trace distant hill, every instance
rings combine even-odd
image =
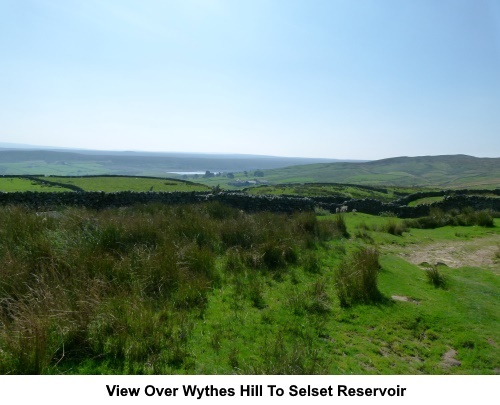
[[[66,175],[87,175],[110,174],[168,177],[170,172],[231,172],[270,169],[296,165],[323,163],[338,161],[333,159],[323,159],[267,156],[236,154],[212,154],[161,152],[110,151],[54,149],[16,145],[0,144],[0,174],[22,175],[27,174]]]
[[[398,157],[359,163],[341,162],[293,166],[265,171],[265,178],[270,184],[283,183],[310,182],[328,182],[373,185],[381,185],[456,188],[491,188],[500,187],[500,158],[480,158],[464,155],[443,155],[441,156]]]

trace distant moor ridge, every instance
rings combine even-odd
[[[225,155],[158,153],[70,151],[9,149],[0,149],[0,175],[38,175],[63,176],[114,175],[167,177],[183,178],[213,186],[218,184],[225,188],[235,188],[239,184],[250,184],[255,180],[270,185],[286,183],[343,183],[378,186],[435,187],[443,189],[483,188],[500,188],[500,158],[481,158],[464,155],[452,155],[409,157],[398,157],[372,161],[336,161],[332,159],[315,159],[246,155]],[[205,172],[217,175],[211,176],[202,176]]]

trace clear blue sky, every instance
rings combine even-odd
[[[333,158],[374,159],[389,157],[461,153],[489,157],[500,157],[500,0],[325,0],[155,0],[0,0],[0,141],[43,145],[97,149],[240,153]]]

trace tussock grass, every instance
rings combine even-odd
[[[377,279],[380,266],[378,261],[379,255],[378,251],[372,247],[362,247],[345,257],[335,271],[335,282],[337,293],[341,306],[346,307],[358,303],[367,303],[379,300],[381,297],[377,284]]]
[[[400,236],[409,229],[405,222],[399,221],[394,220],[396,219],[390,218],[386,224],[385,227],[386,232],[393,235],[398,236]]]
[[[345,214],[350,233],[365,232],[384,253],[381,257],[373,246],[364,246],[368,239],[347,240],[333,220],[335,215],[317,217],[312,213],[285,215],[264,213],[248,214],[231,208],[208,204],[173,207],[154,204],[98,211],[72,208],[61,211],[59,216],[42,216],[22,207],[0,208],[0,373],[161,374],[386,374],[493,373],[499,361],[497,344],[498,320],[498,278],[491,269],[471,268],[448,269],[440,266],[439,272],[447,278],[447,290],[431,286],[420,268],[403,260],[398,254],[429,238],[455,240],[457,230],[480,236],[498,232],[498,219],[495,228],[417,230],[395,237],[381,229],[389,219],[361,214]],[[451,347],[457,350],[462,366],[451,369],[440,368],[441,357]],[[393,295],[410,298],[405,302],[382,299]],[[355,228],[363,221],[368,229]],[[370,231],[377,225],[381,232]]]
[[[434,265],[433,265],[429,267],[429,268],[425,270],[427,279],[434,287],[439,288],[445,288],[447,284],[446,277],[438,270],[438,266]]]
[[[494,227],[494,218],[493,213],[487,210],[475,211],[471,208],[465,208],[460,211],[455,209],[446,212],[438,208],[432,207],[429,216],[413,219],[405,220],[404,222],[408,227],[424,229],[432,229],[445,226],[471,226],[476,225],[486,227]]]
[[[300,263],[299,251],[338,235],[336,225],[327,220],[319,222],[313,213],[282,215],[266,213],[250,214],[216,203],[182,206],[163,206],[159,204],[98,211],[73,208],[64,210],[57,216],[38,216],[34,211],[20,207],[0,207],[0,373],[49,373],[62,367],[70,368],[84,359],[96,358],[118,372],[161,373],[188,366],[189,354],[186,346],[194,320],[204,313],[211,292],[229,278],[255,273],[240,283],[239,297],[249,301],[257,311],[266,307],[265,284],[257,272],[283,276],[292,267]],[[318,264],[310,257],[307,262],[311,272],[317,271]]]

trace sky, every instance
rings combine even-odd
[[[123,150],[261,154],[265,155],[369,160],[400,156],[466,154],[481,157],[500,157],[500,1],[496,0],[324,0],[0,0],[0,142],[107,150]]]

